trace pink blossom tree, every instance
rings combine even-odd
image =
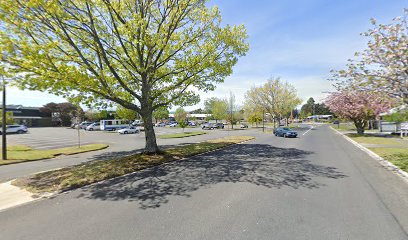
[[[362,35],[368,38],[367,48],[362,52],[355,53],[357,59],[350,60],[345,69],[337,71],[333,71],[333,78],[336,82],[337,89],[340,90],[346,87],[353,87],[356,89],[374,91],[385,93],[392,97],[400,99],[406,104],[408,104],[408,13],[408,9],[405,9],[404,16],[394,18],[390,24],[378,24],[375,19],[370,19],[373,27]]]
[[[348,91],[344,90],[342,91],[332,93],[326,98],[325,103],[329,108],[332,112],[339,116],[353,121],[357,129],[357,134],[364,134],[364,130],[367,125],[367,120],[373,119],[378,117],[380,113],[386,112],[391,108],[395,101],[385,95],[380,93],[373,92],[359,91]]]

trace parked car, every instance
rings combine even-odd
[[[224,129],[224,124],[222,123],[216,123],[212,125],[214,126],[214,128],[220,129]]]
[[[132,122],[132,125],[135,126],[139,126],[144,124],[142,120],[136,120]]]
[[[197,126],[196,122],[190,121],[188,122],[188,126]]]
[[[159,122],[161,123],[156,123],[155,126],[158,127],[164,127],[167,125],[163,122]]]
[[[95,122],[89,122],[83,121],[85,122],[81,122],[79,125],[80,130],[81,129],[85,129],[90,125],[94,123]]]
[[[176,122],[172,123],[168,126],[171,127],[175,127],[179,124]]]
[[[124,128],[117,131],[118,133],[123,134],[128,134],[139,133],[140,131],[141,130],[137,127],[132,126],[125,128]]]
[[[240,128],[248,128],[248,125],[245,123],[241,123],[240,126]]]
[[[297,136],[298,135],[296,131],[291,130],[290,128],[284,127],[279,127],[277,128],[276,128],[274,132],[275,136],[285,137],[285,138],[289,137],[293,137],[296,138]]]
[[[210,129],[211,130],[215,128],[214,124],[210,123],[204,123],[206,124],[202,124],[201,127],[203,130],[206,129]]]
[[[28,131],[27,127],[23,125],[6,125],[6,133],[15,133],[20,134],[27,133]],[[2,134],[2,131],[0,126],[0,134]]]
[[[90,124],[92,125],[87,126],[85,130],[90,131],[95,131],[100,130],[100,122],[96,122],[94,123]]]
[[[340,121],[339,120],[335,120],[334,119],[333,124],[340,124]]]
[[[78,123],[72,123],[70,127],[73,129],[79,128],[78,127]]]

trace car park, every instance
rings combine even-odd
[[[118,133],[123,134],[130,134],[139,133],[140,131],[141,130],[137,127],[132,126],[125,128],[124,128],[117,131]]]
[[[15,133],[20,134],[27,133],[28,131],[27,127],[23,125],[6,125],[6,133]],[[2,132],[0,129],[0,134],[2,134]]]
[[[294,131],[287,127],[278,127],[278,128],[274,130],[275,137],[276,136],[278,136],[287,138],[292,137],[296,138],[298,134],[296,133],[298,132]]]
[[[87,126],[85,130],[90,131],[95,131],[100,130],[100,124],[99,122],[95,122],[95,123],[90,124],[92,125]]]

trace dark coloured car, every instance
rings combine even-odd
[[[202,124],[201,127],[203,129],[210,129],[211,130],[215,128],[214,124],[210,123],[204,123],[206,124]]]
[[[275,136],[278,136],[287,138],[291,137],[296,138],[297,136],[298,135],[296,131],[291,130],[290,128],[284,127],[281,127],[277,128],[274,132]]]
[[[216,123],[212,125],[214,126],[214,128],[220,129],[224,129],[224,124],[222,123]]]
[[[340,121],[339,120],[335,120],[334,119],[333,124],[340,124]]]

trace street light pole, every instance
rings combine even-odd
[[[2,77],[3,92],[2,97],[2,160],[7,160],[7,151],[6,132],[6,85],[4,75]]]

